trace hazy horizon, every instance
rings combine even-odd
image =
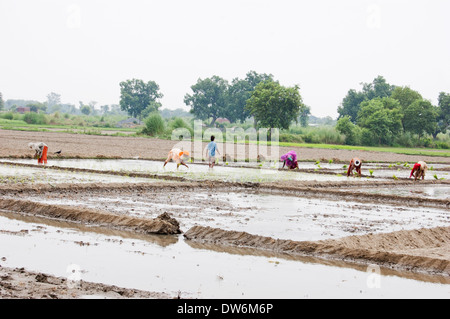
[[[389,84],[409,87],[437,105],[438,92],[450,92],[450,42],[448,41],[450,2],[445,0],[417,1],[305,1],[283,0],[277,2],[262,0],[219,1],[209,0],[181,1],[145,1],[139,0],[87,1],[13,0],[0,2],[0,37],[2,44],[0,63],[0,90],[4,100],[19,99],[45,101],[50,91],[60,94],[62,103],[75,104],[96,101],[98,106],[108,104],[119,104],[121,81],[134,78],[156,82],[160,87],[162,108],[189,110],[182,100],[198,80],[217,75],[231,82],[235,77],[244,78],[248,71],[272,74],[283,86],[299,85],[303,102],[311,108],[312,116],[337,118],[337,108],[350,89],[361,90],[360,82],[370,82],[381,74]]]

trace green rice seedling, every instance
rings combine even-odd
[[[331,158],[329,161],[329,164],[332,164],[333,162],[333,160]]]
[[[437,174],[434,174],[433,176],[436,180],[440,179],[437,177]]]
[[[394,180],[398,180],[398,179],[394,173],[393,178]]]
[[[369,170],[370,176],[373,176],[373,170],[371,169]]]

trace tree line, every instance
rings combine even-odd
[[[60,113],[78,115],[84,114],[85,115],[126,115],[127,113],[122,111],[118,104],[106,105],[101,105],[99,109],[96,106],[98,102],[92,101],[85,103],[79,100],[79,105],[78,107],[72,104],[61,103],[61,95],[54,92],[49,93],[47,96],[47,100],[43,102],[33,100],[13,99],[3,100],[2,94],[0,91],[0,111],[5,111],[15,112],[19,106],[30,107],[30,111],[36,113],[43,113],[50,114],[58,112]]]
[[[349,145],[396,145],[413,146],[421,143],[425,145],[437,137],[439,133],[446,133],[449,127],[450,117],[450,94],[443,92],[439,94],[437,107],[428,100],[424,99],[420,93],[406,86],[397,86],[389,84],[382,76],[378,76],[370,83],[362,83],[362,90],[350,89],[338,109],[339,115],[335,130],[345,135],[345,143]]]
[[[423,97],[420,93],[406,86],[390,85],[381,75],[369,83],[361,83],[361,90],[349,89],[338,109],[338,115],[335,130],[345,137],[345,145],[392,145],[413,146],[430,144],[440,133],[444,134],[448,131],[450,120],[450,93],[439,92],[437,107]],[[231,123],[243,123],[251,118],[255,127],[278,128],[287,130],[295,120],[306,128],[310,114],[310,107],[304,104],[297,85],[290,87],[283,86],[269,74],[249,71],[243,79],[235,78],[230,82],[217,75],[203,79],[199,78],[191,87],[192,92],[185,95],[184,102],[190,109],[190,113],[196,118],[206,121],[212,127],[219,117],[227,118]],[[119,83],[120,87],[120,105],[101,106],[101,113],[118,112],[142,119],[160,113],[162,93],[158,84],[153,81],[146,82],[139,79],[131,79]],[[87,115],[95,115],[95,102],[91,102],[87,105],[80,101],[80,107],[61,104],[60,95],[52,92],[47,97],[47,102],[42,103],[33,101],[27,104],[34,111],[52,112],[57,111],[80,112]],[[0,92],[0,111],[6,107]],[[7,109],[14,107],[7,104]],[[6,104],[14,102],[9,100]]]
[[[254,71],[249,71],[244,79],[235,78],[230,82],[217,75],[203,79],[199,78],[197,82],[191,86],[192,93],[187,93],[184,98],[184,102],[190,109],[190,113],[197,118],[208,122],[209,126],[213,126],[218,118],[226,118],[232,123],[238,122],[243,123],[252,116],[255,126],[275,128],[288,128],[292,121],[298,120],[306,126],[310,108],[303,103],[298,86],[290,87],[282,86],[279,82],[274,80],[271,74],[260,74]],[[144,82],[138,79],[131,79],[120,83],[121,94],[120,103],[121,109],[128,112],[131,116],[144,118],[153,112],[158,111],[161,106],[160,99],[164,96],[159,90],[159,86],[153,81]]]

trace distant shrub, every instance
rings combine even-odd
[[[15,115],[11,112],[6,112],[8,113],[1,114],[0,116],[5,119],[12,120],[13,120],[14,116]]]
[[[183,128],[187,129],[191,133],[191,137],[193,134],[193,130],[190,125],[185,122],[182,118],[176,117],[169,122],[168,127],[169,130],[172,131],[176,129]]]
[[[142,131],[143,133],[147,135],[154,136],[158,134],[163,133],[165,128],[165,123],[163,119],[159,113],[154,112],[149,115],[145,121],[145,126]]]
[[[48,123],[47,118],[45,115],[46,114],[40,114],[32,112],[28,113],[25,113],[22,120],[29,124],[46,124]]]
[[[281,133],[279,136],[279,141],[282,142],[299,143],[304,143],[304,142],[300,135],[284,133]]]
[[[435,142],[436,148],[441,149],[450,149],[450,145],[448,143],[441,141],[437,141]]]

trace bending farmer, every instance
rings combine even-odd
[[[353,176],[353,170],[357,170],[356,171],[359,176],[361,176],[361,166],[362,164],[360,159],[358,158],[353,158],[350,162],[349,167],[347,172],[347,176],[349,176],[351,173]]]
[[[416,163],[415,163],[411,171],[409,178],[411,178],[414,173],[414,179],[415,181],[421,177],[422,177],[422,181],[424,179],[425,175],[426,172],[428,168],[426,163],[424,161],[420,161]]]
[[[177,163],[177,169],[179,168],[180,164],[183,165],[188,168],[188,166],[184,163],[183,158],[189,158],[189,152],[187,151],[181,151],[181,150],[177,148],[173,148],[168,154],[168,156],[163,166],[164,168],[168,162],[172,160]]]
[[[296,155],[295,151],[289,151],[289,152],[281,156],[281,161],[283,161],[283,169],[286,165],[289,169],[293,169],[297,168],[298,169],[297,155]]]
[[[47,164],[47,159],[48,147],[45,143],[41,142],[37,143],[32,143],[32,142],[28,144],[29,148],[35,151],[35,153],[34,157],[38,159],[38,164]]]

